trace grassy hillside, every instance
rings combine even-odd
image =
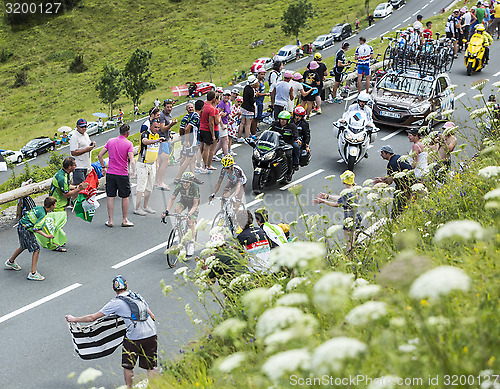
[[[147,2],[103,0],[84,0],[76,9],[45,23],[14,32],[1,20],[0,50],[6,49],[13,53],[12,57],[0,65],[0,145],[5,148],[17,148],[36,135],[52,135],[60,125],[73,125],[80,115],[91,119],[91,112],[106,111],[107,107],[99,101],[95,87],[103,65],[109,63],[122,68],[133,51],[139,47],[153,51],[152,66],[153,76],[157,89],[146,94],[142,100],[141,110],[147,110],[157,96],[161,99],[172,95],[169,87],[191,81],[208,80],[208,73],[199,66],[198,46],[204,38],[218,47],[220,55],[219,64],[214,70],[214,82],[221,84],[228,81],[236,69],[248,69],[253,60],[261,56],[269,56],[283,45],[293,43],[294,38],[283,36],[280,25],[280,18],[288,2],[284,1],[262,2],[254,0],[242,2],[225,2],[218,0],[203,2],[188,0],[177,2],[154,0]],[[353,22],[356,16],[364,17],[364,0],[338,0],[333,8],[331,3],[312,0],[319,16],[311,22],[312,28],[299,36],[303,42],[312,41],[318,34],[326,32],[336,23],[346,21]],[[82,53],[89,69],[81,74],[68,73],[68,67],[77,53]],[[16,73],[23,69],[28,71],[28,85],[16,89],[12,88]],[[130,115],[131,103],[123,94],[115,106]],[[249,48],[250,43],[263,38],[264,45],[254,49]],[[371,1],[373,7],[380,1]]]

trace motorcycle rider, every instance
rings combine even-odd
[[[480,24],[476,27],[476,32],[473,36],[473,37],[477,35],[483,39],[483,46],[485,50],[483,61],[483,66],[487,64],[489,60],[489,46],[493,43],[493,39],[489,33],[485,31],[485,29],[484,25]]]
[[[374,127],[372,116],[372,110],[367,104],[371,97],[364,91],[358,94],[357,103],[351,105],[346,112],[342,116],[341,122],[345,122],[349,116],[351,112],[365,112],[368,122],[368,126]]]
[[[295,124],[291,122],[291,115],[289,111],[284,110],[279,113],[278,118],[271,126],[270,130],[277,132],[281,135],[281,140],[288,144],[292,146],[292,148],[285,151],[285,153],[287,160],[287,172],[284,180],[288,183],[292,180],[293,168],[293,153],[292,151],[294,147],[298,146],[296,142],[298,137],[298,133],[297,128]]]
[[[299,105],[294,108],[293,115],[293,123],[297,126],[298,138],[296,142],[294,142],[293,157],[293,161],[294,169],[296,172],[299,168],[300,162],[301,150],[304,149],[310,154],[310,130],[309,123],[305,120],[306,110],[301,106]]]

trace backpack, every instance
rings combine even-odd
[[[124,317],[133,321],[146,321],[149,316],[147,309],[147,304],[139,294],[130,291],[128,296],[122,296],[124,295],[117,296],[117,298],[127,303],[131,311],[131,317]]]

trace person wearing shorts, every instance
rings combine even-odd
[[[75,317],[71,315],[65,316],[67,322],[85,322],[89,323],[105,316],[115,315],[123,318],[126,326],[126,333],[122,347],[122,367],[124,370],[124,377],[127,388],[132,388],[134,375],[133,371],[138,359],[140,368],[147,370],[148,379],[157,375],[157,331],[155,323],[155,317],[147,303],[141,296],[136,294],[145,305],[147,310],[147,319],[143,321],[136,320],[132,320],[132,311],[127,302],[120,298],[129,296],[132,292],[128,291],[127,281],[123,276],[119,275],[113,279],[113,289],[116,293],[116,297],[112,299],[102,308],[98,312],[80,317]]]
[[[166,223],[166,219],[173,204],[179,194],[180,198],[175,207],[175,213],[179,214],[186,210],[189,217],[188,224],[191,230],[193,239],[188,244],[186,253],[188,257],[194,255],[195,243],[194,241],[195,237],[195,225],[199,212],[200,192],[198,184],[194,183],[195,177],[192,172],[183,172],[180,183],[176,187],[168,203],[165,211],[162,215],[162,221]]]
[[[359,40],[360,46],[357,47],[355,54],[355,59],[358,63],[357,68],[357,72],[358,76],[357,81],[357,85],[358,93],[361,93],[361,85],[363,74],[366,78],[366,92],[369,93],[370,81],[370,61],[374,56],[373,52],[373,48],[366,43],[366,37],[360,37]]]
[[[207,93],[207,100],[205,101],[203,110],[200,116],[200,145],[203,161],[203,173],[210,173],[210,170],[217,170],[211,166],[211,164],[213,155],[212,145],[218,141],[218,134],[219,116],[218,111],[215,107],[219,101],[214,90]]]
[[[217,106],[221,120],[219,127],[219,140],[214,152],[213,161],[220,161],[220,158],[216,156],[218,150],[222,149],[223,156],[229,154],[228,144],[229,146],[228,135],[228,129],[229,117],[231,113],[231,104],[230,100],[231,92],[230,90],[224,90],[222,99]]]
[[[159,114],[160,130],[158,135],[166,140],[160,143],[158,153],[158,157],[156,163],[156,169],[155,186],[161,190],[169,190],[168,185],[164,183],[164,176],[170,160],[170,155],[173,151],[173,148],[170,142],[172,138],[171,130],[173,126],[177,124],[177,119],[172,119],[171,112],[175,101],[171,99],[166,99],[163,104],[163,109]]]
[[[210,202],[214,198],[220,187],[224,178],[227,177],[229,181],[223,190],[223,199],[226,199],[233,194],[237,201],[235,205],[235,211],[237,211],[245,192],[246,186],[247,178],[242,168],[234,164],[234,158],[230,155],[226,155],[221,161],[223,169],[222,169],[218,180],[214,188],[214,192],[209,197]]]
[[[345,54],[349,49],[349,42],[344,42],[341,49],[339,49],[335,55],[335,65],[333,71],[335,77],[335,81],[332,92],[333,102],[340,103],[343,99],[337,97],[337,92],[339,87],[342,80],[342,74],[346,66],[350,65],[346,60]]]
[[[131,173],[135,172],[135,161],[133,153],[133,143],[127,139],[130,134],[130,126],[124,123],[119,130],[120,136],[110,139],[105,145],[98,155],[99,160],[106,178],[106,191],[107,199],[108,221],[104,224],[109,227],[113,227],[114,205],[114,201],[117,194],[122,200],[122,227],[132,227],[135,225],[128,220],[127,216],[131,191],[129,175],[129,163]],[[107,167],[103,158],[106,153],[110,154]]]

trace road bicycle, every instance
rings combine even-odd
[[[212,228],[217,227],[221,227],[226,228],[230,231],[233,236],[235,236],[238,228],[236,221],[234,204],[239,201],[233,196],[228,198],[222,197],[215,197],[209,201],[210,205],[214,199],[221,200],[221,208],[214,218],[212,224]],[[238,210],[244,210],[246,209],[243,203],[241,201]]]
[[[182,243],[182,239],[188,231],[188,222],[189,216],[186,214],[170,214],[167,216],[162,216],[162,222],[166,224],[167,223],[166,218],[170,216],[175,218],[172,229],[169,234],[166,247],[167,249],[166,260],[169,267],[171,268],[175,267],[178,261],[178,257],[176,253],[171,253],[167,250],[177,246]],[[186,251],[188,242],[184,242],[183,247]]]

